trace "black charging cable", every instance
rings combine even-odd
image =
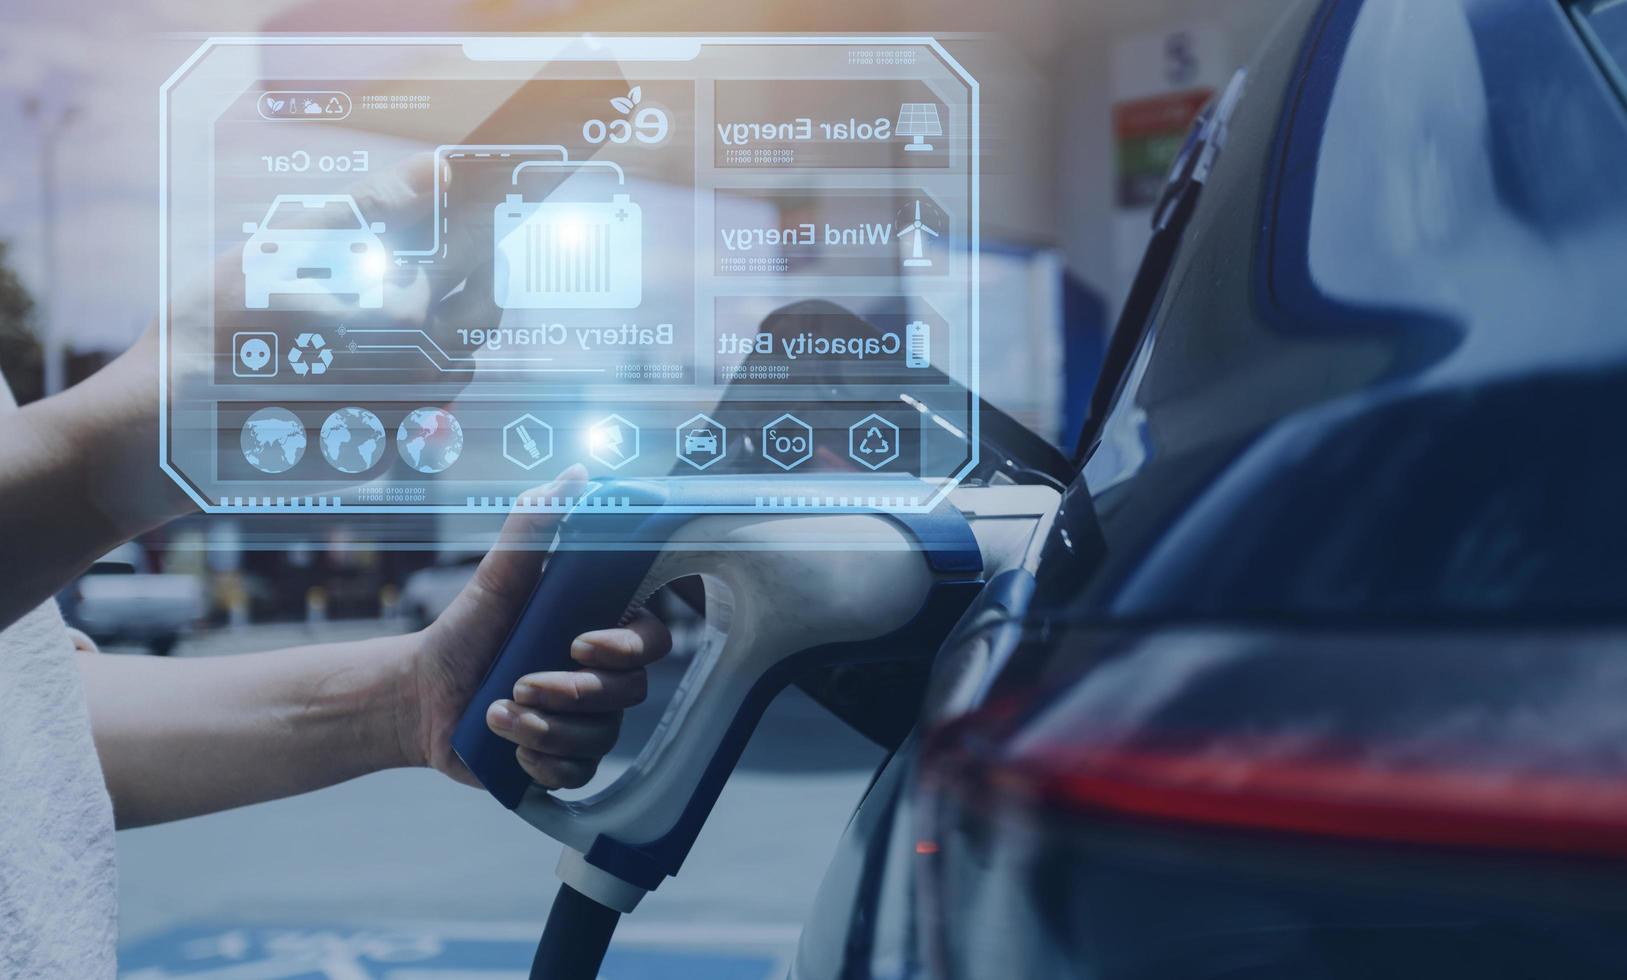
[[[596,902],[567,885],[562,884],[554,901],[531,968],[530,980],[595,980],[620,917],[619,912]]]

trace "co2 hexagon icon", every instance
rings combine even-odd
[[[870,470],[876,470],[899,457],[899,441],[900,431],[898,426],[877,414],[872,413],[849,428],[849,457]]]
[[[617,414],[612,414],[594,424],[588,432],[589,454],[592,458],[614,470],[619,469],[639,456],[639,427]]]
[[[792,414],[786,413],[763,427],[763,445],[762,450],[764,457],[785,470],[790,470],[812,457],[813,433],[812,427]]]
[[[676,427],[677,457],[698,470],[703,470],[725,457],[727,445],[727,430],[723,425],[705,414],[698,414]]]
[[[503,430],[503,457],[527,472],[553,456],[553,426],[527,413],[508,423]]]

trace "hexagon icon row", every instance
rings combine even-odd
[[[900,427],[875,412],[848,427],[848,454],[852,460],[873,471],[900,458]],[[762,456],[787,472],[812,458],[814,437],[812,425],[787,412],[762,427]],[[676,456],[698,470],[704,470],[727,456],[727,428],[712,417],[699,412],[675,428]],[[509,422],[503,429],[503,456],[527,472],[552,457],[554,450],[554,428],[529,412]],[[599,421],[588,431],[589,456],[615,471],[640,456],[640,428],[616,413]]]
[[[553,456],[553,427],[531,414],[527,413],[509,422],[503,429],[503,456],[524,470],[529,471]]]

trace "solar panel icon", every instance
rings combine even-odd
[[[933,151],[933,145],[924,141],[924,137],[941,137],[943,133],[937,103],[902,103],[900,109],[895,128],[896,135],[913,137],[913,141],[904,147],[905,151],[920,152]]]

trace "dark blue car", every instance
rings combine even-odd
[[[1057,526],[1036,577],[989,590],[940,656],[919,723],[877,777],[834,860],[792,972],[800,980],[847,978],[1562,978],[1627,975],[1627,138],[1627,3],[1547,0],[1299,0],[1193,133],[1157,211],[1154,237],[1107,356]]]

